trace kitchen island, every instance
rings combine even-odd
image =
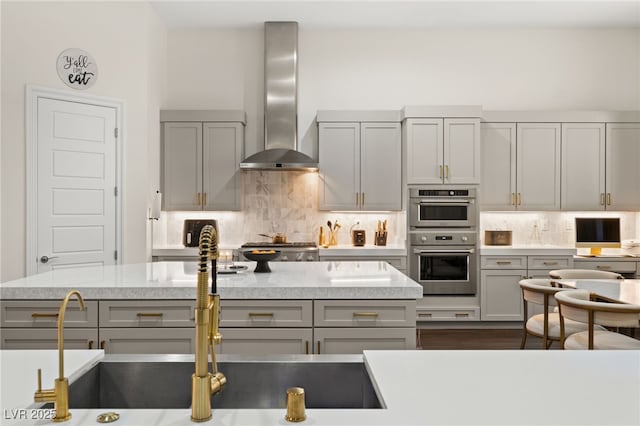
[[[220,325],[224,338],[218,349],[219,353],[252,354],[361,353],[363,349],[415,349],[415,300],[422,297],[421,286],[385,262],[271,262],[271,273],[254,273],[255,262],[239,262],[235,265],[247,266],[247,270],[234,274],[217,274],[217,290],[222,300]],[[195,262],[154,262],[95,267],[60,269],[0,284],[2,349],[55,348],[55,318],[45,316],[55,312],[60,301],[69,290],[77,289],[88,302],[88,311],[71,310],[66,320],[68,347],[79,349],[99,347],[110,353],[193,353],[193,313],[197,274]]]
[[[640,425],[640,351],[365,351],[362,357],[382,407],[378,409],[306,409],[307,420],[303,423],[317,426],[356,425],[560,425]],[[53,424],[50,420],[19,419],[17,410],[23,408],[28,416],[40,405],[32,403],[35,387],[35,370],[40,368],[52,378],[56,370],[57,353],[47,353],[47,360],[28,355],[30,351],[9,351],[15,354],[9,359],[6,351],[0,351],[2,366],[0,409],[3,414],[2,424],[20,425]],[[190,409],[121,409],[117,407],[106,407],[99,409],[78,409],[71,407],[72,418],[66,425],[82,425],[97,424],[95,418],[106,411],[117,411],[120,415],[119,425],[125,426],[149,424],[166,425],[190,424]],[[213,403],[212,420],[203,424],[231,426],[285,425],[285,409],[219,409]],[[68,362],[66,372],[72,381],[90,369],[103,356],[101,351],[76,351],[81,353],[85,363]],[[332,362],[332,356],[309,355],[299,357]],[[50,382],[45,379],[42,383],[47,387]],[[234,376],[228,376],[229,383],[233,382]]]

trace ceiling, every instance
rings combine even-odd
[[[324,0],[286,0],[282,1],[258,0],[237,0],[233,1],[207,0],[194,1],[184,0],[150,0],[151,5],[170,29],[188,28],[235,27],[262,27],[264,21],[296,21],[306,28],[538,28],[580,27],[593,28],[640,28],[640,0],[547,0],[525,1],[506,0],[496,1],[472,0],[463,1],[405,0]]]

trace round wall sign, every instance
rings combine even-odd
[[[97,79],[98,73],[97,65],[95,61],[89,53],[79,48],[70,48],[65,50],[58,56],[56,66],[58,75],[66,85],[75,89],[88,89],[94,84]]]

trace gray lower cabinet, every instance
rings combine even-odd
[[[11,349],[58,349],[57,329],[53,328],[36,328],[4,329],[0,330],[0,349],[6,350]],[[64,330],[64,349],[98,349],[98,331],[94,328],[70,328]]]
[[[416,331],[416,300],[315,300],[314,305],[314,354],[360,354],[363,350],[376,349],[380,350],[389,349],[416,349],[415,335]]]
[[[313,335],[312,328],[221,328],[222,340],[221,344],[216,347],[216,353],[227,354],[256,355],[293,354],[310,354]]]
[[[526,277],[527,270],[481,270],[481,319],[484,321],[521,321],[523,318],[523,304],[521,290],[518,282]]]
[[[481,283],[480,287],[481,307],[481,321],[522,321],[524,317],[524,309],[521,290],[519,285],[519,281],[526,278],[548,278],[549,270],[573,268],[573,256],[550,255],[515,255],[505,256],[483,255],[481,259]],[[530,304],[528,311],[529,316],[542,312],[541,308]]]
[[[100,348],[105,350],[105,353],[114,354],[190,354],[195,353],[195,334],[193,328],[100,328]]]
[[[416,330],[414,326],[413,328],[314,328],[314,353],[319,354],[361,354],[363,350],[393,350],[416,349]]]
[[[1,300],[0,305],[0,349],[57,349],[57,323],[60,301],[52,300]],[[80,310],[76,301],[72,300],[69,304],[65,313],[64,345],[68,349],[90,349],[97,348],[98,342],[98,301],[85,301],[86,310]]]

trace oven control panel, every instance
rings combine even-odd
[[[411,245],[445,245],[449,244],[454,245],[476,245],[477,241],[477,233],[468,231],[436,230],[432,231],[424,231],[410,232],[409,235]]]

